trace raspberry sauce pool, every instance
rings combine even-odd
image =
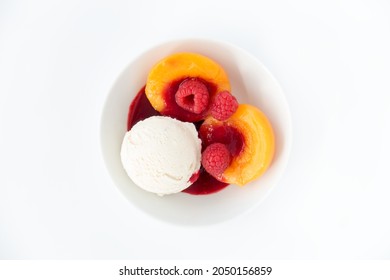
[[[145,85],[138,93],[133,100],[130,106],[128,114],[127,128],[128,132],[137,122],[145,119],[152,116],[156,116],[161,115],[159,112],[154,109],[147,98],[145,94]]]

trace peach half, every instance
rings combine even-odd
[[[225,121],[219,121],[210,116],[205,120],[200,128],[200,136],[205,146],[217,142],[225,144],[231,152],[231,161],[219,180],[231,184],[243,186],[259,177],[267,170],[271,163],[273,158],[275,147],[275,142],[273,130],[271,125],[265,114],[255,107],[247,104],[241,104],[233,115]]]
[[[175,100],[175,95],[181,83],[186,80],[191,79],[195,79],[206,85],[209,96],[208,100],[211,101],[216,94],[222,91],[230,91],[231,89],[229,80],[227,75],[222,67],[214,61],[209,58],[199,54],[193,53],[176,53],[166,57],[160,61],[151,69],[147,78],[145,92],[147,97],[153,108],[162,114],[176,118],[180,120],[193,122],[205,119],[209,112],[209,105],[200,113],[195,113],[184,109],[177,104]]]

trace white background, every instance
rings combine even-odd
[[[390,181],[389,177],[390,139],[390,4],[387,0],[323,1],[288,0],[266,1],[105,1],[23,1],[1,0],[0,5],[0,259],[7,259],[190,259],[268,258],[276,259],[390,259]],[[289,164],[281,181],[265,202],[248,215],[219,225],[197,228],[170,225],[151,218],[138,211],[115,188],[104,167],[99,146],[99,119],[104,100],[113,82],[128,62],[145,50],[163,41],[191,37],[213,38],[233,43],[247,50],[259,58],[277,78],[284,89],[292,113],[294,141]]]

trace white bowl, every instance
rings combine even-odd
[[[122,194],[135,206],[140,210],[158,219],[176,224],[195,225],[204,225],[222,222],[249,211],[259,204],[269,193],[279,180],[286,166],[291,146],[292,136],[292,129],[289,108],[281,88],[276,80],[258,59],[242,49],[224,42],[199,39],[189,39],[170,42],[159,45],[147,51],[140,55],[126,67],[114,84],[106,100],[103,110],[101,121],[101,146],[104,160],[110,175]],[[120,158],[120,148],[126,128],[129,106],[135,96],[145,84],[148,72],[155,63],[166,56],[176,52],[196,52],[209,57],[217,62],[227,71],[232,87],[232,92],[237,98],[240,103],[247,103],[257,106],[267,115],[274,129],[276,141],[276,154],[270,167],[263,176],[242,188],[232,185],[215,194],[197,196],[181,193],[161,197],[143,190],[136,186],[127,175],[122,166]]]

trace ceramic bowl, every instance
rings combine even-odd
[[[213,224],[225,221],[247,212],[259,205],[276,185],[286,167],[292,142],[292,128],[289,108],[282,89],[274,77],[258,59],[243,49],[225,42],[201,39],[187,39],[168,42],[154,47],[136,57],[120,74],[107,96],[102,113],[101,124],[101,148],[106,167],[116,186],[127,199],[131,203],[138,209],[156,218],[170,223],[196,226]],[[161,197],[152,193],[147,192],[137,187],[127,175],[121,164],[120,155],[121,145],[126,129],[129,106],[135,96],[145,84],[148,73],[154,64],[166,56],[176,52],[195,52],[209,57],[221,65],[228,74],[232,88],[232,92],[240,103],[248,103],[258,107],[267,115],[273,127],[276,141],[276,152],[271,166],[263,176],[243,187],[232,185],[215,194],[195,196],[184,193],[180,193]]]

